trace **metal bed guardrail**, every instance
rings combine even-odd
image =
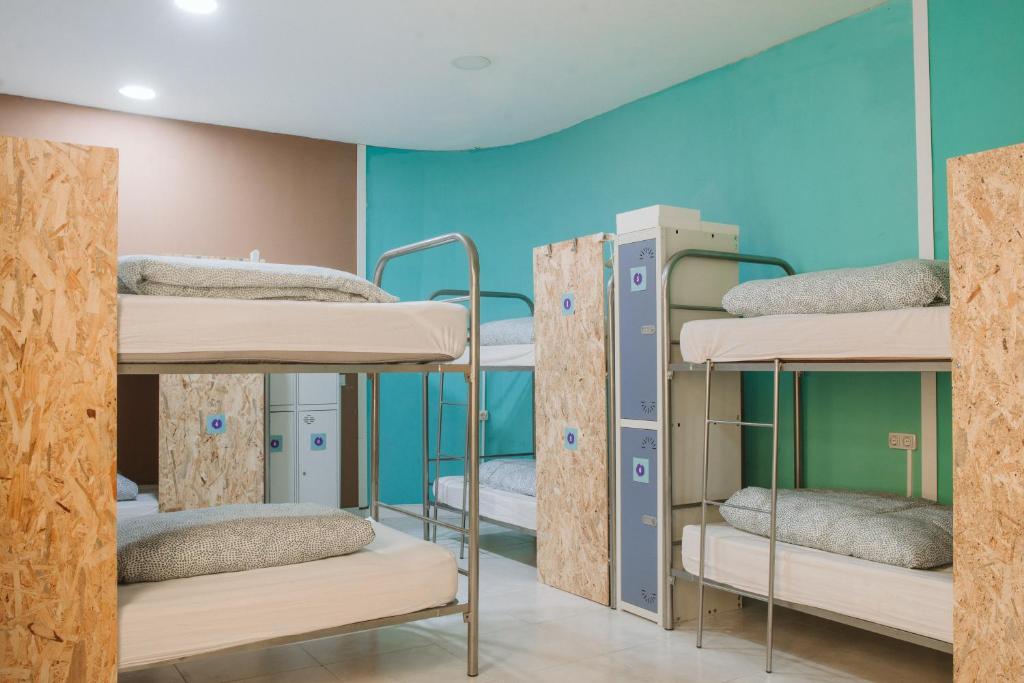
[[[672,553],[668,553],[666,577],[681,578],[698,582],[698,623],[696,645],[702,647],[704,619],[703,599],[706,586],[767,602],[767,618],[765,671],[772,671],[774,627],[773,609],[776,604],[944,651],[951,651],[948,643],[905,631],[821,609],[777,599],[774,591],[775,573],[779,438],[780,377],[783,372],[792,372],[794,377],[794,488],[801,488],[802,475],[801,375],[808,371],[923,372],[949,370],[950,362],[941,359],[912,361],[837,361],[819,362],[774,360],[717,364],[710,360],[703,363],[670,363],[672,347],[679,342],[670,336],[665,358],[666,376],[662,387],[667,413],[671,414],[671,397],[670,384],[673,372],[702,370],[705,374],[704,426],[702,457],[702,478],[699,570],[695,577],[684,570],[671,570]],[[707,499],[711,426],[728,425],[772,430],[772,452],[770,500],[768,589],[766,595],[757,594],[720,582],[708,580],[704,577],[707,516],[708,506],[720,506],[723,501]],[[772,419],[770,423],[715,419],[710,415],[712,372],[717,371],[771,371],[773,375]],[[688,310],[725,313],[722,307],[671,303],[671,274],[687,257],[774,266],[793,276],[796,272],[789,263],[780,258],[692,249],[675,253],[665,264],[662,274],[663,313],[667,328],[671,329],[669,314],[673,310]],[[696,504],[672,505],[671,477],[671,430],[667,430],[667,442],[669,470],[665,477],[666,494],[669,510],[695,507]],[[673,602],[669,596],[669,614]],[[667,627],[673,627],[671,615]],[[671,523],[666,533],[671,535]]]

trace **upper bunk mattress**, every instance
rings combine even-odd
[[[953,576],[951,567],[925,570],[904,568],[790,544],[778,542],[776,548],[776,577],[775,594],[779,599],[823,609],[947,642],[952,642]],[[766,538],[735,529],[727,524],[717,523],[707,525],[705,564],[705,577],[759,595],[767,594],[769,542]],[[700,526],[690,525],[684,528],[682,543],[682,568],[695,577],[699,571]]]
[[[119,362],[233,362],[346,363],[380,363],[410,361],[452,361],[465,352],[468,312],[463,306],[442,302],[340,303],[274,300],[247,300],[127,295],[119,295]]]
[[[119,668],[135,667],[270,639],[295,635],[442,606],[455,599],[458,577],[455,558],[447,549],[375,523],[376,538],[371,544],[353,554],[299,564],[146,583],[119,585],[118,595]]]
[[[951,358],[949,306],[939,306],[860,313],[832,314],[804,314],[698,320],[685,323],[679,335],[683,361],[694,363],[764,361],[774,359],[820,361],[847,360],[859,361],[882,360],[946,360]]]

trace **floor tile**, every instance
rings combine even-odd
[[[184,679],[175,667],[172,665],[136,671],[120,673],[118,676],[118,683],[182,683]]]
[[[358,656],[384,654],[401,650],[430,645],[434,642],[408,625],[397,626],[331,637],[302,643],[301,647],[323,665],[331,664]]]
[[[275,673],[257,677],[243,679],[235,683],[337,683],[338,678],[324,667],[312,667]]]
[[[200,659],[189,662],[178,664],[177,667],[188,683],[221,683],[316,666],[318,662],[302,648],[297,645],[288,645],[259,650],[254,650]]]
[[[417,648],[388,653],[356,657],[330,665],[326,668],[342,683],[359,683],[372,681],[376,683],[410,683],[463,680],[466,676],[466,664],[464,659],[458,657],[435,645]]]

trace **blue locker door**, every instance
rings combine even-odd
[[[619,516],[621,528],[621,598],[624,602],[652,612],[658,612],[658,550],[657,507],[658,476],[657,457],[658,447],[656,430],[621,428],[621,463],[619,477],[621,495]]]
[[[650,239],[619,246],[619,323],[618,336],[619,340],[621,417],[625,419],[653,421],[657,419],[657,405],[659,390],[657,375],[657,292],[660,277],[656,256],[656,240]]]

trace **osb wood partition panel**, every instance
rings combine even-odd
[[[117,660],[115,463],[116,395],[116,298],[117,150],[0,137],[0,428],[0,564],[0,681],[115,681]]]
[[[609,604],[609,580],[608,477],[604,268],[604,235],[598,234],[534,249],[535,330],[536,338],[535,405],[537,456],[537,569],[541,582],[603,604]],[[573,311],[567,312],[563,307],[566,296],[571,294]],[[573,443],[567,443],[567,430],[573,430]]]
[[[957,681],[1024,681],[1024,145],[1020,145],[950,160],[948,165],[952,314],[954,439],[954,668]]]
[[[160,375],[159,433],[159,501],[161,512],[237,503],[259,503],[264,501],[264,376],[256,374],[240,375]],[[217,433],[217,426],[207,423],[219,416],[223,417],[222,433]]]

